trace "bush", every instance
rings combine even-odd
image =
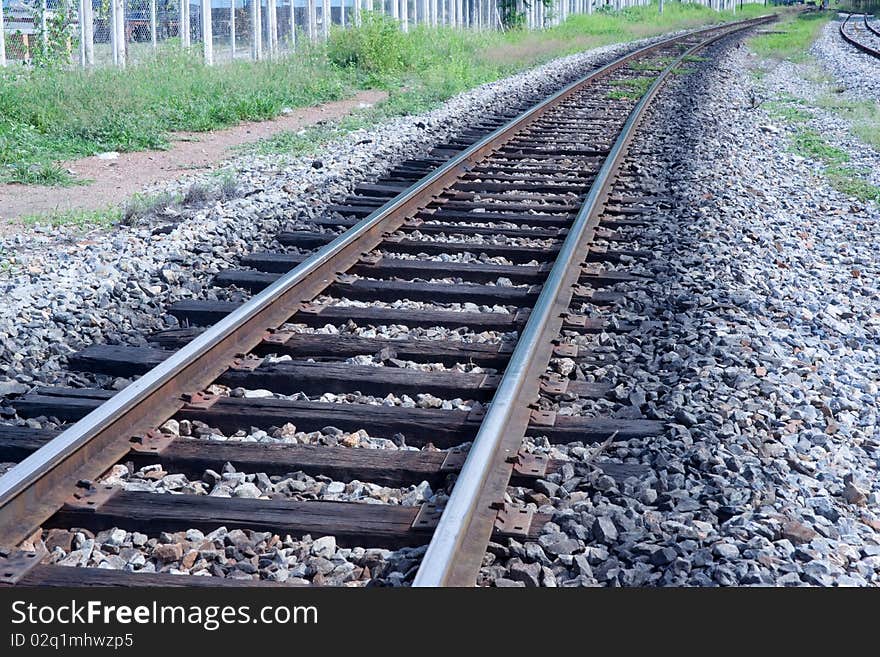
[[[414,53],[411,40],[402,32],[394,19],[378,13],[365,12],[360,27],[345,29],[336,28],[332,31],[327,46],[327,55],[331,63],[340,67],[354,67],[372,76],[376,76],[408,70],[413,67]]]

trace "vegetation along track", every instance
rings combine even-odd
[[[876,27],[869,22],[867,14],[863,15],[859,21],[855,14],[849,14],[840,26],[839,30],[843,39],[850,44],[861,51],[880,59],[880,28]]]
[[[294,536],[331,536],[343,546],[391,548],[429,544],[414,581],[416,585],[473,585],[490,538],[536,536],[547,518],[529,508],[503,503],[510,482],[527,483],[563,467],[560,463],[519,451],[525,435],[542,435],[552,442],[595,441],[660,433],[661,421],[568,416],[540,410],[539,395],[603,396],[603,384],[546,374],[552,356],[587,356],[562,335],[628,330],[625,322],[591,316],[590,308],[616,302],[611,286],[634,278],[616,266],[644,253],[592,244],[597,237],[614,245],[617,230],[636,229],[656,199],[610,194],[611,181],[627,184],[619,169],[641,114],[668,76],[690,56],[717,40],[767,21],[769,17],[682,35],[636,51],[601,68],[511,120],[478,119],[469,134],[435,148],[426,159],[406,161],[378,183],[359,185],[355,195],[317,221],[322,231],[289,231],[278,235],[279,249],[246,257],[246,269],[221,272],[216,282],[256,292],[247,302],[186,301],[169,308],[185,327],[153,335],[154,348],[94,346],[72,357],[71,365],[91,372],[144,375],[116,395],[100,389],[40,388],[14,401],[19,417],[74,422],[62,431],[4,426],[0,431],[3,459],[21,461],[0,479],[0,578],[9,584],[219,585],[241,583],[235,578],[178,576],[121,569],[53,566],[50,554],[29,549],[44,531],[77,528],[98,532],[114,528],[149,535],[223,527]],[[161,493],[120,488],[104,475],[119,464],[154,465],[189,476],[234,463],[240,469],[274,476],[292,472],[395,486],[423,482],[452,489],[432,504],[375,504],[307,499],[275,490],[270,498]],[[294,428],[301,431],[338,434],[363,430],[400,449],[358,449],[345,441],[337,445],[235,439]],[[401,328],[401,338],[374,327]]]

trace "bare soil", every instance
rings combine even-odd
[[[270,121],[242,123],[230,128],[211,132],[189,133],[175,133],[172,137],[172,145],[168,150],[122,153],[115,159],[104,159],[94,156],[63,163],[77,178],[91,180],[88,184],[70,187],[56,187],[14,184],[0,184],[0,220],[6,223],[23,216],[75,209],[96,210],[120,204],[134,194],[155,183],[178,178],[196,170],[212,168],[230,158],[229,147],[256,141],[281,132],[298,130],[321,121],[341,118],[365,104],[374,104],[388,96],[384,91],[366,90],[348,99],[295,110],[289,114]]]

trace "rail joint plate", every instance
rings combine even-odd
[[[498,510],[494,528],[495,532],[510,537],[527,538],[530,532],[532,521],[534,517],[534,511],[528,508],[504,504]]]
[[[481,403],[477,402],[472,407],[467,416],[467,420],[475,422],[481,422],[485,416],[486,411],[484,407]]]
[[[567,390],[569,380],[557,374],[553,373],[542,377],[540,381],[540,391],[545,394],[550,395],[557,395],[565,393]]]
[[[440,467],[441,472],[455,472],[460,471],[463,466],[467,456],[467,452],[460,448],[452,448],[446,451],[446,456]]]
[[[219,395],[209,393],[202,391],[194,393],[185,393],[180,397],[184,402],[184,409],[189,410],[206,410],[212,407],[219,399]]]
[[[533,409],[530,414],[530,424],[536,426],[546,426],[551,427],[555,425],[556,415],[556,411],[549,411]]]
[[[114,495],[120,489],[110,485],[101,485],[96,487],[81,488],[64,502],[66,506],[80,509],[96,511]]]
[[[40,564],[42,559],[48,554],[44,547],[33,551],[23,550],[0,551],[0,585],[15,585],[22,579],[32,570]]]
[[[576,358],[578,355],[578,348],[576,345],[568,344],[560,344],[556,342],[553,347],[553,353],[555,357],[568,358]]]
[[[370,265],[377,265],[383,258],[381,252],[372,251],[362,255],[359,260],[359,264]]]
[[[587,286],[580,284],[575,284],[572,289],[572,294],[573,298],[590,300],[594,294],[594,290]]]
[[[291,331],[275,331],[266,335],[263,339],[263,343],[274,345],[284,345],[293,337],[294,333]]]
[[[229,366],[229,370],[241,372],[252,372],[258,368],[263,363],[264,359],[250,355],[243,354],[236,357]]]
[[[412,523],[411,528],[415,530],[426,530],[436,528],[442,515],[442,510],[436,504],[430,503],[422,503]]]
[[[546,475],[550,459],[546,456],[532,453],[519,452],[515,457],[513,461],[513,470],[516,475],[528,477],[542,478]]]
[[[175,437],[157,430],[150,430],[144,434],[132,437],[130,443],[130,451],[140,454],[152,454],[157,455],[162,453],[175,439]]]

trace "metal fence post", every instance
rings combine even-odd
[[[331,3],[330,0],[322,0],[322,35],[324,40],[327,40],[329,36],[330,25],[332,21]]]
[[[178,29],[182,48],[188,48],[190,44],[189,15],[189,0],[180,0],[179,15],[179,24]]]
[[[290,50],[294,51],[296,47],[296,28],[295,5],[295,0],[289,0],[290,12]]]
[[[235,15],[236,7],[236,0],[231,0],[230,7],[230,45],[231,53],[230,58],[235,60],[236,48],[236,19]]]
[[[47,0],[41,0],[41,16],[40,20],[41,24],[41,43],[42,53],[45,58],[48,54],[48,44],[47,21]]]
[[[84,45],[84,66],[90,67],[94,67],[94,28],[93,7],[92,0],[83,0],[83,15],[81,27],[81,35]]]
[[[315,4],[315,0],[306,0],[306,5],[307,21],[308,25],[307,28],[309,40],[313,43],[316,41],[317,37],[316,11]]]
[[[267,4],[267,25],[268,47],[270,58],[275,58],[278,53],[277,26],[277,5],[276,0],[266,0]]]
[[[340,18],[339,23],[341,27],[345,28],[345,0],[340,0]]]
[[[6,67],[7,65],[5,43],[5,31],[2,1],[0,0],[0,67]]]
[[[213,64],[213,40],[211,0],[202,0],[201,5],[202,14],[201,18],[203,42],[204,63],[209,66]]]
[[[156,0],[150,0],[150,24],[151,42],[154,52],[157,48],[158,41],[157,24],[157,11]],[[84,0],[87,2],[91,2],[91,0]]]
[[[116,29],[118,33],[117,42],[118,40],[118,46],[117,50],[119,59],[118,65],[125,69],[127,56],[126,51],[125,11],[125,0],[116,0],[118,5],[116,16]]]
[[[118,33],[116,28],[117,20],[116,14],[117,12],[117,4],[116,0],[110,0],[109,6],[110,10],[110,18],[108,27],[111,45],[112,61],[114,65],[118,65]]]
[[[251,0],[251,52],[253,61],[258,61],[261,55],[259,45],[259,41],[261,29],[260,24],[259,0]]]
[[[78,10],[79,34],[80,40],[79,47],[80,63],[81,67],[86,68],[86,61],[84,31],[85,27],[84,14],[84,8],[87,0],[79,0],[78,5]],[[3,33],[2,0],[0,0],[0,65],[2,65],[2,61],[5,54],[3,51]]]

